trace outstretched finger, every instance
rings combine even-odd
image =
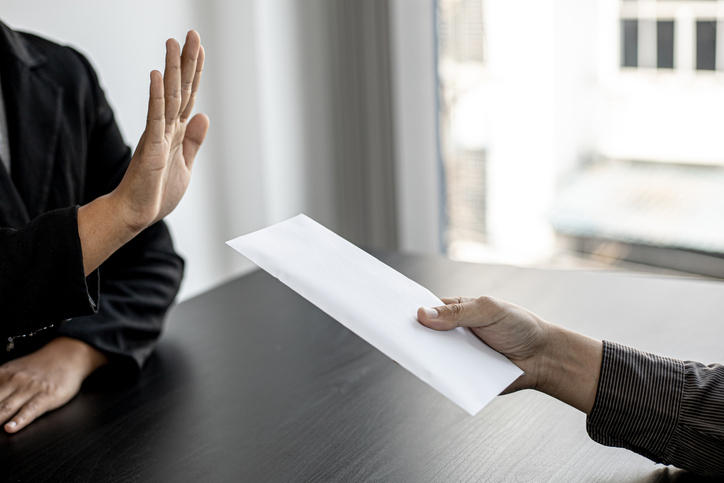
[[[180,117],[182,122],[190,117],[195,103],[197,93],[200,85],[205,57],[205,52],[203,46],[200,46],[199,49],[195,67],[195,71],[189,99],[183,112]]]
[[[37,394],[25,402],[18,412],[5,426],[5,430],[9,433],[14,433],[22,429],[47,411],[54,408],[50,407],[49,401],[47,395],[41,394]]]
[[[190,99],[196,71],[196,65],[200,50],[200,36],[194,29],[188,32],[181,56],[181,96],[180,111],[184,112]],[[182,121],[186,119],[182,117]]]
[[[19,388],[1,402],[0,400],[0,424],[5,423],[5,430],[7,431],[11,430],[17,426],[17,421],[13,425],[14,418],[19,409],[34,395],[23,388]]]
[[[181,102],[181,68],[180,47],[178,43],[175,39],[169,39],[166,43],[166,59],[164,75],[165,107],[165,115],[167,125],[174,122],[177,118],[180,112]]]
[[[187,126],[183,143],[183,155],[188,169],[191,170],[197,153],[207,134],[210,123],[209,118],[204,114],[198,114],[193,117]]]
[[[149,142],[153,143],[162,142],[165,130],[164,101],[164,92],[163,77],[159,71],[155,70],[150,73],[150,84],[149,103],[148,108],[146,129],[144,135]]]

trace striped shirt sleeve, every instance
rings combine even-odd
[[[593,408],[587,419],[587,429],[589,436],[600,444],[627,448],[659,463],[676,466],[702,475],[724,476],[724,366],[718,364],[706,365],[695,362],[670,359],[609,342],[604,340],[602,366],[597,393]]]

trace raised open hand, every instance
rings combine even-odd
[[[174,39],[167,40],[165,74],[155,71],[151,72],[151,80],[148,113],[146,127],[128,168],[117,188],[107,195],[102,196],[79,208],[77,213],[78,229],[83,255],[84,272],[87,276],[114,252],[147,227],[163,218],[173,210],[183,196],[188,186],[195,157],[209,129],[209,118],[203,114],[198,114],[189,120],[199,87],[204,61],[204,50],[201,46],[199,34],[192,30],[187,35],[183,51]]]
[[[175,40],[169,39],[166,44],[166,63],[163,77],[158,71],[151,72],[151,81],[147,124],[125,176],[113,194],[120,198],[126,224],[132,231],[139,231],[163,218],[174,209],[187,189],[195,156],[204,140],[209,126],[209,118],[203,114],[198,114],[189,120],[200,83],[204,61],[204,50],[200,43],[199,33],[192,30],[187,35],[183,51]]]

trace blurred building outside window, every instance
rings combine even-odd
[[[454,138],[466,126],[455,126],[454,112],[465,100],[471,89],[477,88],[484,78],[483,4],[480,0],[441,0],[439,4],[439,74],[444,87],[441,91],[440,120],[443,155],[447,186],[448,236],[450,240],[464,240],[484,245],[486,228],[485,179],[485,148],[476,146],[468,147],[455,142]]]
[[[447,228],[445,234],[448,255],[461,260],[554,266],[617,266],[663,272],[670,270],[724,278],[724,143],[722,139],[724,104],[724,0],[594,0],[586,2],[563,0],[437,0],[437,11],[440,144],[445,174]]]

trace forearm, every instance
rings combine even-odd
[[[535,366],[530,369],[538,371],[538,384],[537,389],[578,409],[587,414],[591,412],[595,401],[601,367],[603,348],[602,342],[553,324],[547,324],[547,343],[539,358],[528,363]]]
[[[539,356],[519,363],[525,372],[537,376],[536,389],[552,396],[588,414],[587,429],[593,440],[605,445],[627,448],[660,463],[669,464],[705,475],[724,476],[724,426],[721,415],[724,411],[724,366],[716,364],[708,366],[694,362],[676,360],[647,353],[609,342],[604,343],[561,327],[546,323],[545,345]]]
[[[111,193],[100,197],[79,208],[77,216],[78,226],[78,233],[82,247],[84,271],[87,276],[103,263],[111,255],[138,234],[138,230],[132,229],[125,223],[122,208],[115,194]]]
[[[533,388],[550,395],[586,413],[589,436],[601,444],[624,447],[656,461],[708,475],[724,476],[724,366],[717,364],[706,366],[699,363],[666,358],[609,342],[602,342],[549,323],[525,309],[501,300],[484,296],[476,299],[461,297],[442,299],[447,304],[433,309],[419,308],[418,318],[422,324],[436,330],[449,330],[458,327],[469,327],[488,345],[506,356],[525,372],[504,393]]]

